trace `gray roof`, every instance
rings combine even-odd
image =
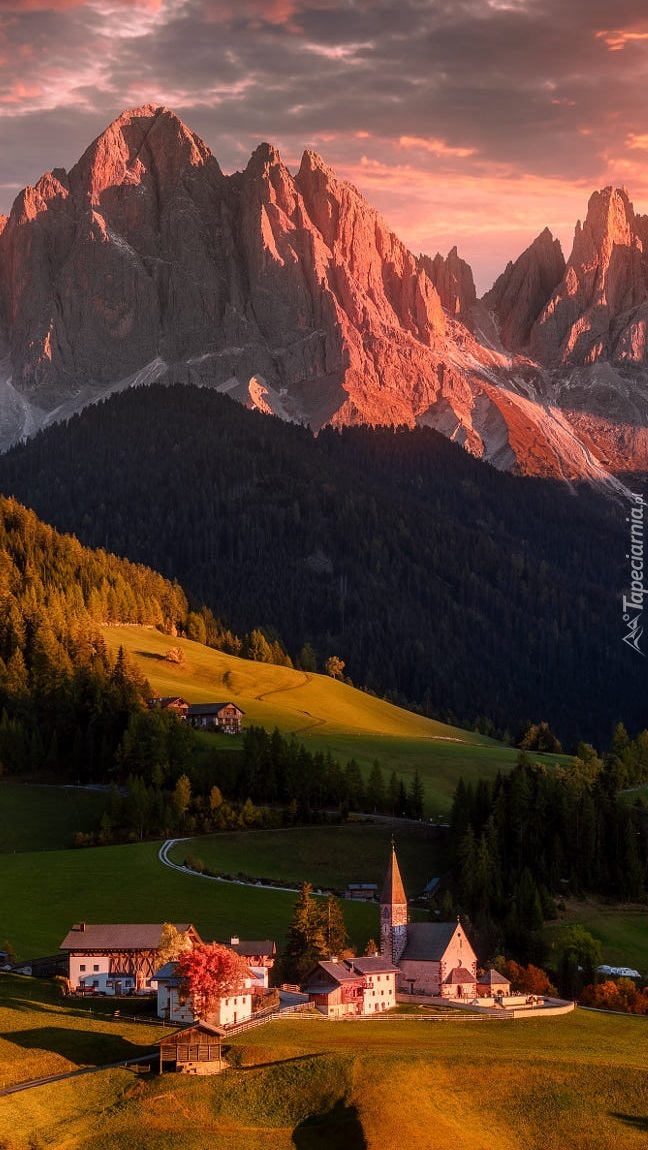
[[[153,976],[154,981],[163,982],[170,986],[179,986],[180,980],[176,973],[177,965],[176,961],[169,961],[156,971]]]
[[[499,972],[493,969],[491,969],[481,975],[477,981],[481,985],[510,985],[510,981],[503,975]]]
[[[227,706],[233,706],[243,714],[240,708],[235,704],[230,701],[222,701],[224,702],[201,703],[193,704],[189,705],[188,715],[193,716],[203,714],[217,714]]]
[[[409,923],[407,927],[407,944],[401,956],[401,962],[405,960],[420,961],[440,961],[444,954],[459,924],[455,922],[448,923]]]
[[[339,962],[331,960],[321,960],[308,973],[304,981],[308,984],[311,989],[320,989],[320,985],[314,986],[315,976],[323,972],[328,976],[328,980],[338,984],[349,981],[356,981],[360,977],[358,973],[354,973],[344,962]]]
[[[222,944],[232,950],[239,955],[248,958],[257,956],[262,957],[274,957],[276,954],[276,943],[272,940],[267,940],[253,941],[240,940],[238,943],[226,942]]]
[[[388,961],[380,956],[367,956],[360,958],[355,958],[349,961],[352,963],[353,969],[364,975],[370,975],[380,973],[398,973],[398,968]]]
[[[60,949],[73,951],[116,950],[150,950],[159,948],[163,924],[100,924],[78,923],[70,930],[60,945]],[[192,929],[192,923],[174,924],[179,933],[184,933]]]

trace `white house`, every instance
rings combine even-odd
[[[191,1025],[198,1020],[194,1012],[192,998],[182,998],[180,980],[177,974],[177,964],[169,961],[155,973],[157,984],[157,1015],[166,1021],[183,1025]],[[249,1019],[252,1015],[253,985],[256,980],[251,976],[245,979],[245,986],[239,993],[220,999],[209,1013],[205,1015],[203,1020],[218,1027],[226,1027]]]

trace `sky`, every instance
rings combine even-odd
[[[169,107],[206,141],[226,173],[244,167],[253,149],[263,140],[276,144],[289,168],[296,169],[304,148],[314,148],[341,177],[354,183],[414,252],[446,253],[454,244],[473,267],[480,292],[548,225],[569,254],[575,221],[584,217],[590,192],[607,184],[625,184],[638,211],[648,211],[648,5],[645,0],[48,0],[0,0],[0,210],[7,212],[17,192],[52,167],[71,167],[94,137],[124,109],[151,102]]]

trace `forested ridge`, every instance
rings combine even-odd
[[[556,917],[554,899],[570,894],[593,893],[625,903],[644,900],[648,870],[648,808],[641,797],[630,803],[628,795],[619,795],[617,789],[648,780],[648,730],[631,740],[622,724],[617,726],[607,755],[601,760],[591,746],[582,743],[568,766],[547,768],[523,751],[513,772],[473,785],[460,780],[456,788],[450,823],[450,859],[457,904],[470,915],[485,950],[493,954],[503,948],[523,961],[541,962],[545,959],[542,926],[544,918]]]
[[[606,746],[620,718],[632,733],[645,726],[644,680],[640,657],[623,644],[619,596],[627,584],[625,508],[587,487],[576,491],[554,481],[522,479],[495,471],[430,429],[326,429],[315,439],[307,429],[246,410],[206,388],[156,387],[126,391],[0,456],[0,489],[17,496],[62,530],[75,531],[86,544],[105,547],[178,579],[196,603],[205,602],[239,634],[259,626],[283,641],[295,661],[310,642],[320,668],[332,653],[343,659],[352,681],[440,716],[470,723],[481,717],[513,732],[525,719],[549,721],[568,747],[580,738]]]
[[[35,514],[11,499],[0,498],[0,773],[49,772],[56,777],[87,779],[107,778],[114,767],[114,755],[133,712],[139,710],[146,686],[121,652],[113,659],[104,643],[98,624],[109,620],[158,626],[172,634],[187,622],[188,603],[181,589],[149,569],[82,546],[75,538],[62,535],[39,521]]]

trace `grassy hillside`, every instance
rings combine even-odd
[[[452,727],[402,709],[325,676],[239,659],[185,640],[175,640],[152,629],[133,627],[106,627],[103,634],[113,650],[121,644],[135,660],[155,690],[161,694],[180,694],[191,702],[230,698],[245,711],[245,721],[296,735],[312,750],[329,750],[343,762],[353,757],[366,768],[377,758],[389,773],[394,769],[407,780],[417,768],[424,779],[428,813],[446,812],[458,778],[475,779],[513,768],[517,753],[511,748],[471,732]],[[166,662],[165,655],[171,645],[182,648],[186,662],[182,665]]]
[[[648,975],[648,911],[646,907],[622,905],[607,905],[591,899],[575,900],[567,901],[565,913],[561,913],[560,922],[545,924],[545,932],[550,943],[555,942],[564,926],[575,922],[580,923],[601,942],[603,962],[612,965],[623,965],[632,967]]]
[[[90,831],[94,829],[105,805],[105,798],[102,794],[71,787],[18,784],[2,782],[0,786],[0,853],[4,854],[19,851],[44,851],[71,848],[75,831]]]
[[[207,1081],[175,1075],[137,1079],[121,1070],[109,1070],[0,1099],[0,1134],[17,1150],[26,1150],[30,1138],[64,1150],[172,1150],[200,1150],[216,1145],[222,1150],[256,1150],[266,1145],[278,1150],[402,1150],[442,1150],[542,1150],[551,1145],[565,1150],[608,1150],[613,1144],[636,1150],[646,1143],[646,1061],[648,1057],[647,1020],[577,1013],[560,1019],[514,1023],[388,1020],[333,1024],[322,1020],[281,1020],[233,1039],[243,1066]],[[62,1063],[58,1052],[68,1040],[76,1054],[85,1045],[85,1062],[97,1061],[109,1041],[140,1048],[151,1037],[126,1023],[102,1020],[62,1006],[56,1010],[41,985],[28,980],[14,988],[13,1014],[4,1010],[5,1056],[20,1057],[30,1041],[36,1067]]]
[[[99,1065],[139,1057],[165,1032],[155,1025],[129,1020],[123,1011],[119,1021],[115,1020],[109,1000],[93,1002],[62,998],[58,985],[52,982],[1,973],[0,982],[0,1084],[7,1086],[37,1078],[61,1074],[81,1067]],[[141,1001],[126,1005],[135,1007],[140,1014],[144,1007]]]
[[[244,873],[259,878],[298,883],[306,879],[316,887],[345,888],[349,882],[371,882],[382,886],[389,856],[392,825],[386,821],[377,825],[360,825],[353,823],[340,826],[295,828],[272,831],[226,833],[201,837],[177,844],[170,853],[172,860],[181,863],[190,853],[216,873]],[[446,869],[440,845],[428,827],[397,825],[396,836],[400,869],[410,898],[419,895],[428,881]]]
[[[147,843],[132,845],[5,856],[0,872],[0,904],[3,908],[1,937],[9,939],[20,958],[54,953],[73,922],[83,919],[92,922],[135,922],[192,921],[205,939],[228,938],[235,934],[250,938],[274,938],[281,947],[297,895],[217,882],[175,872],[161,865],[157,856],[159,844]],[[361,949],[378,929],[377,907],[345,902],[345,919],[353,942]]]

